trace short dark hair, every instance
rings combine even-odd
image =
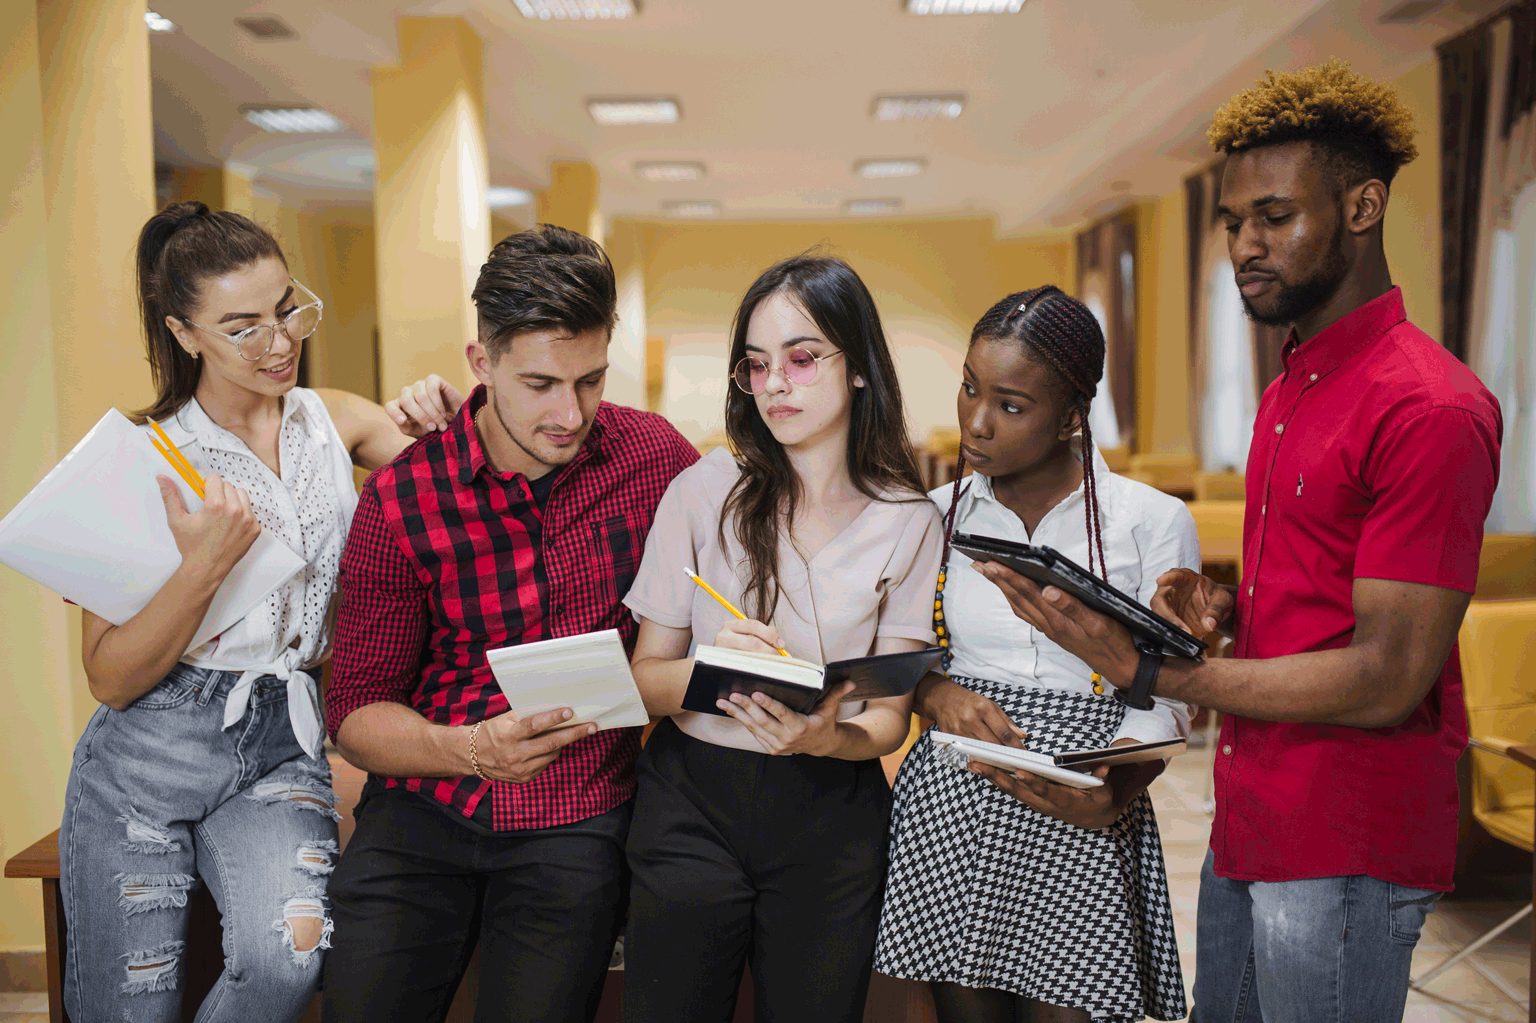
[[[600,245],[583,235],[555,225],[541,224],[534,228],[514,234],[497,243],[481,270],[471,297],[478,309],[481,338],[493,360],[503,355],[516,335],[533,330],[559,330],[573,335],[600,328],[611,334],[616,321],[616,282],[612,264]]]
[[[1324,64],[1285,74],[1267,72],[1264,81],[1230,99],[1217,114],[1206,136],[1216,150],[1227,153],[1303,140],[1311,144],[1320,157],[1324,168],[1339,192],[1374,177],[1390,185],[1399,168],[1417,157],[1413,118],[1393,89],[1357,74],[1344,62],[1334,59]]]

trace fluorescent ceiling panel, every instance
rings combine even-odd
[[[960,94],[881,96],[876,98],[872,110],[872,117],[878,121],[925,120],[939,119],[951,120],[959,117],[964,107],[965,97]]]
[[[708,201],[679,200],[663,202],[661,206],[663,212],[670,216],[689,217],[709,217],[718,215],[721,210],[720,203]]]
[[[875,215],[887,215],[896,213],[902,208],[902,200],[894,199],[860,199],[850,200],[844,205],[849,214],[866,216]]]
[[[670,124],[680,121],[680,109],[676,100],[671,98],[610,98],[606,99],[589,99],[586,104],[590,114],[597,123],[603,125],[651,124]]]
[[[920,158],[903,158],[899,159],[871,159],[859,161],[855,166],[856,173],[861,177],[874,179],[893,178],[917,176],[925,170],[926,162]]]
[[[907,0],[907,12],[915,15],[1017,13],[1022,7],[1026,0]]]
[[[634,18],[639,12],[633,0],[515,0],[517,7],[526,18],[544,20],[608,20]]]
[[[144,14],[144,20],[149,31],[157,33],[170,33],[176,30],[175,23],[151,10],[146,10]]]
[[[342,131],[345,127],[336,117],[322,110],[310,108],[277,109],[273,108],[253,108],[242,111],[246,120],[268,132],[277,133],[332,133]]]
[[[509,187],[489,187],[486,194],[488,206],[492,209],[498,209],[522,206],[530,204],[535,200],[532,193],[526,190]]]
[[[675,182],[700,180],[706,175],[703,163],[683,161],[644,161],[635,163],[635,171],[644,180],[654,182]]]

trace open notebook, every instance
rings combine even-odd
[[[112,408],[0,523],[0,562],[117,626],[123,624],[144,608],[179,566],[182,560],[169,527],[155,475],[170,477],[190,512],[203,503],[154,447],[146,434]],[[306,565],[304,560],[264,530],[220,587],[187,649],[193,650],[235,623]]]
[[[824,666],[776,654],[750,652],[705,645],[695,648],[693,672],[682,704],[683,710],[722,715],[715,702],[735,693],[762,692],[801,713],[808,713],[826,692],[851,679],[857,686],[841,702],[864,701],[909,694],[926,674],[938,668],[943,649],[934,647],[908,652],[877,655],[832,662]]]
[[[1104,783],[1087,772],[1101,765],[1111,766],[1166,758],[1184,753],[1187,745],[1182,738],[1052,754],[1036,752],[944,732],[935,728],[928,733],[940,759],[962,768],[970,761],[985,763],[1012,772],[1022,770],[1071,787],[1084,788],[1098,787]]]
[[[574,712],[570,724],[595,722],[600,730],[647,725],[649,718],[630,670],[629,661],[617,631],[611,630],[508,646],[486,652],[487,661],[512,710],[522,719],[545,710],[568,707]]]

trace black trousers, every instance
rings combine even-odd
[[[687,737],[669,719],[657,726],[639,759],[635,820],[627,844],[633,884],[625,949],[625,1023],[729,1023],[744,963],[752,965],[757,1023],[860,1023],[868,989],[886,869],[890,790],[878,761],[854,762],[800,755],[779,757],[721,747]]]
[[[358,826],[329,883],[334,931],[323,977],[323,1017],[326,1023],[432,1023],[444,1018],[478,939],[481,959],[475,1023],[590,1023],[596,1013],[623,910],[627,884],[624,850],[632,803],[576,824],[484,836],[457,822],[417,794],[371,783],[357,811]]]

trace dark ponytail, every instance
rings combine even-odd
[[[267,257],[287,264],[279,245],[270,233],[246,217],[227,211],[212,211],[202,202],[172,203],[146,223],[140,234],[137,249],[138,294],[151,372],[158,396],[152,405],[134,414],[140,420],[161,420],[175,413],[194,395],[203,366],[181,347],[165,320],[168,315],[184,320],[200,305],[201,285],[208,279],[243,269]]]

